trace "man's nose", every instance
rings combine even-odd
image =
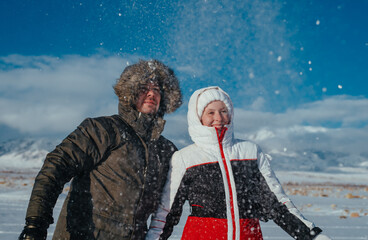
[[[149,97],[153,97],[154,95],[154,91],[151,89],[150,88],[148,92],[147,93],[148,98]]]

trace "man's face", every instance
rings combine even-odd
[[[149,114],[153,114],[157,113],[158,109],[159,109],[161,97],[159,85],[155,83],[149,82],[149,83],[142,85],[139,89],[138,95],[138,99],[136,105],[138,111],[144,113]]]

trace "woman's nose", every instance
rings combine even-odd
[[[214,118],[214,119],[218,121],[222,121],[222,119],[223,119],[221,114],[218,112],[216,112]]]

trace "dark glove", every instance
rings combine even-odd
[[[47,229],[49,225],[46,221],[37,217],[31,217],[26,219],[26,225],[23,230],[18,239],[19,240],[46,240],[47,236]]]

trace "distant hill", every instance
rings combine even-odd
[[[323,151],[319,150],[311,149],[305,149],[304,151],[298,152],[288,152],[288,155],[281,152],[276,152],[270,151],[273,159],[272,161],[272,165],[275,170],[311,171],[322,172],[330,171],[332,169],[348,167],[359,168],[364,168],[368,169],[368,156],[364,154],[357,154],[355,155],[342,152]]]
[[[336,171],[336,169],[345,167],[362,168],[368,169],[368,154],[363,153],[357,154],[346,153],[342,151],[337,152],[327,151],[323,151],[315,149],[304,149],[301,147],[296,151],[279,151],[272,147],[272,145],[262,141],[258,144],[266,146],[263,150],[267,153],[271,155],[272,159],[271,163],[274,170],[293,171],[312,171],[321,172]],[[16,139],[0,143],[0,171],[16,170],[22,172],[23,170],[28,171],[36,171],[40,169],[47,153],[53,150],[60,140],[41,138],[43,139]],[[180,149],[179,143],[186,145],[189,144],[185,139],[175,139]]]
[[[57,140],[45,139],[19,139],[11,140],[0,143],[0,171],[15,170],[19,171],[26,170],[37,170],[41,167],[47,153],[51,151],[55,147],[58,142]]]

